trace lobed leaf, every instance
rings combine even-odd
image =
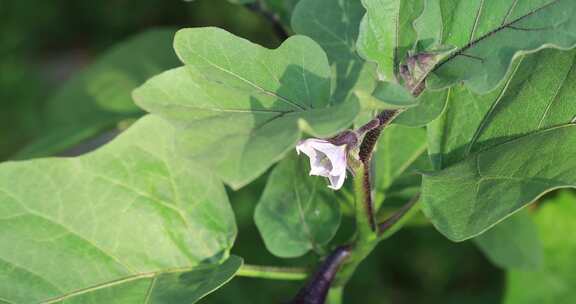
[[[576,55],[575,51],[565,52],[553,50],[546,50],[539,53],[520,59],[506,81],[497,89],[487,95],[477,95],[462,86],[453,87],[450,91],[447,108],[441,117],[428,126],[432,148],[430,153],[438,168],[444,168],[452,165],[476,152],[536,131],[571,122],[576,116],[576,105],[573,101],[576,96],[576,74],[574,70]]]
[[[256,178],[288,151],[294,147],[304,130],[318,137],[331,136],[350,125],[358,111],[359,105],[355,100],[331,105],[330,90],[330,69],[325,53],[315,42],[305,36],[292,36],[277,49],[269,50],[216,28],[181,29],[176,35],[175,48],[185,66],[164,73],[150,80],[133,93],[137,103],[145,109],[170,121],[179,128],[178,145],[183,153],[213,169],[218,176],[234,188],[239,188]]]
[[[434,88],[450,86],[462,81],[473,91],[479,93],[487,93],[499,85],[504,78],[513,60],[520,55],[537,51],[543,48],[552,47],[566,49],[576,47],[576,18],[573,17],[576,12],[576,3],[571,0],[547,0],[525,1],[510,0],[496,1],[474,0],[431,0],[431,7],[439,7],[443,26],[441,31],[442,35],[441,44],[457,47],[453,52],[436,66],[428,80],[428,85]],[[430,25],[439,24],[431,21]]]
[[[451,88],[446,112],[429,126],[429,142],[431,155],[438,169],[449,168],[439,172],[438,178],[431,176],[424,176],[425,191],[431,200],[424,200],[424,204],[445,204],[442,208],[436,209],[437,213],[429,213],[440,231],[455,240],[462,240],[481,233],[510,215],[543,193],[557,187],[572,186],[553,181],[546,187],[544,182],[527,191],[524,183],[535,183],[554,174],[561,174],[564,169],[553,163],[569,157],[569,152],[561,150],[544,150],[540,147],[531,151],[538,161],[526,161],[528,151],[539,144],[532,142],[527,146],[509,143],[518,138],[528,141],[530,136],[537,136],[538,132],[552,132],[554,127],[565,125],[571,121],[576,113],[576,107],[572,101],[576,95],[573,79],[576,75],[573,71],[575,52],[563,52],[552,50],[546,50],[519,60],[508,79],[495,91],[482,96],[473,93],[461,86]],[[487,238],[500,239],[500,243],[518,243],[517,247],[535,248],[537,235],[525,233],[506,221],[489,232]],[[502,257],[495,263],[509,267],[534,264],[536,258],[524,255],[506,259]],[[477,175],[487,166],[504,176],[515,176],[525,181],[514,184],[505,178],[481,177]],[[509,166],[480,165],[480,159],[484,159],[484,152],[497,159],[509,158]],[[490,256],[500,255],[499,248],[480,247]],[[446,193],[457,188],[461,191],[471,191],[464,196]],[[506,154],[498,155],[494,151],[500,151],[500,144],[507,144]],[[506,242],[507,235],[523,235],[512,242]],[[447,177],[457,171],[467,174],[459,177]],[[523,168],[513,169],[512,164],[518,165],[524,161]],[[542,170],[552,167],[556,168],[557,172]],[[567,162],[562,165],[570,169],[571,163]]]
[[[547,192],[557,188],[576,187],[576,164],[572,161],[576,148],[576,125],[570,124],[536,132],[482,151],[447,169],[425,175],[423,181],[423,209],[438,230],[452,240],[461,241],[480,234],[509,216]]]
[[[61,302],[102,303],[142,303],[147,298],[150,303],[189,303],[220,285],[232,276],[241,263],[240,258],[233,258],[219,266],[221,261],[227,258],[236,234],[235,221],[223,185],[205,169],[178,156],[173,150],[174,130],[170,125],[155,117],[146,116],[112,142],[95,152],[76,158],[57,158],[5,163],[0,165],[0,275],[0,298],[11,303],[57,303]],[[165,300],[179,294],[190,296],[183,302]]]

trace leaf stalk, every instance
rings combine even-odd
[[[307,278],[309,273],[306,268],[284,267],[270,266],[252,265],[244,264],[239,270],[236,275],[244,277],[257,278],[263,279],[284,280],[303,280]]]

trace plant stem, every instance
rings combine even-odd
[[[370,173],[373,152],[379,137],[383,129],[390,124],[392,120],[400,114],[402,110],[384,110],[376,118],[378,122],[376,127],[372,121],[360,128],[371,129],[366,134],[360,146],[359,157],[362,164],[357,170],[357,177],[354,181],[355,198],[356,208],[356,233],[354,241],[352,245],[351,255],[343,265],[334,282],[333,288],[343,288],[350,279],[361,262],[374,250],[380,239],[376,230],[375,217],[373,208],[372,193],[372,181]]]
[[[269,22],[270,22],[275,33],[277,37],[280,41],[283,41],[289,37],[289,35],[287,31],[282,24],[279,19],[276,15],[268,11],[262,7],[262,3],[259,1],[255,1],[257,2],[245,4],[246,7],[253,12],[262,16]]]
[[[329,255],[326,258],[307,284],[302,288],[300,290],[296,297],[292,300],[291,304],[324,304],[327,297],[333,281],[343,263],[349,258],[351,249],[350,246],[342,246],[337,248]]]
[[[335,287],[330,289],[328,295],[327,304],[342,304],[343,291],[343,287],[339,286],[340,287]]]
[[[282,280],[303,280],[308,277],[308,273],[306,269],[302,268],[281,267],[271,266],[250,265],[244,264],[240,269],[237,274],[239,276],[255,278],[269,279]]]
[[[395,213],[383,222],[378,224],[378,233],[380,240],[387,238],[403,227],[405,222],[409,220],[416,212],[420,210],[419,200],[420,198],[420,194],[418,194],[414,197],[400,209]]]
[[[356,233],[352,247],[351,254],[347,261],[343,264],[341,269],[336,277],[333,288],[342,288],[347,283],[358,266],[369,254],[373,250],[377,243],[378,238],[374,229],[372,229],[371,223],[374,216],[369,214],[369,209],[366,203],[371,201],[370,197],[371,195],[370,190],[366,189],[365,178],[354,178],[355,197]],[[369,175],[365,165],[358,167],[357,177]]]

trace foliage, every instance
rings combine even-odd
[[[366,265],[379,265],[397,271],[399,276],[428,271],[433,278],[426,288],[439,290],[450,282],[446,277],[466,271],[462,257],[437,264],[428,251],[387,251],[399,238],[390,238],[404,227],[400,235],[429,235],[433,228],[453,242],[471,240],[492,264],[508,272],[504,303],[569,302],[576,296],[571,285],[571,240],[557,231],[569,231],[575,196],[567,190],[555,195],[554,189],[576,187],[576,116],[575,89],[576,3],[571,0],[500,1],[482,0],[318,0],[276,1],[236,0],[238,10],[251,9],[273,27],[283,42],[264,46],[217,27],[148,30],[116,46],[63,85],[37,112],[28,102],[35,94],[20,94],[24,103],[6,113],[21,111],[42,119],[41,131],[26,136],[37,138],[14,156],[23,160],[0,163],[0,303],[195,303],[236,277],[297,281],[306,279],[306,283],[261,283],[261,295],[246,295],[247,278],[239,279],[207,299],[252,303],[289,301],[338,304],[364,295],[369,303],[381,303],[376,284],[384,274]],[[323,178],[308,176],[308,159],[296,155],[294,147],[304,137],[324,138],[329,145],[344,147],[349,180],[339,192],[328,189]],[[69,158],[50,157],[113,130],[120,135],[93,152]],[[333,160],[320,153],[309,162],[330,171]],[[25,72],[0,77],[0,84],[15,84],[29,76]],[[479,295],[475,301],[501,301],[492,281],[491,293]],[[471,302],[460,289],[449,296],[450,302]],[[358,278],[364,278],[372,290],[361,290]],[[12,48],[18,44],[12,35],[4,43]],[[459,248],[465,252],[476,250],[467,242]],[[396,268],[388,259],[409,261]],[[434,269],[435,265],[443,265],[451,271]],[[423,300],[414,295],[405,301]],[[383,301],[396,303],[392,295]],[[21,146],[23,140],[5,147]]]

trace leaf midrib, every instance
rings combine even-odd
[[[301,105],[292,101],[289,99],[274,92],[268,90],[245,78],[229,70],[222,67],[203,56],[197,52],[196,53],[192,47],[187,49],[193,54],[206,62],[211,66],[238,79],[250,85],[268,95],[273,96],[286,103],[303,111],[307,109]],[[189,35],[187,39],[188,45],[191,45],[190,41],[191,37]]]
[[[160,275],[174,273],[186,272],[195,270],[200,269],[197,267],[188,267],[184,268],[177,268],[169,269],[161,271],[151,272],[136,273],[117,280],[111,281],[106,282],[89,287],[75,290],[54,298],[47,299],[40,302],[42,304],[47,304],[56,303],[63,300],[76,296],[115,286],[134,281],[141,279],[150,278],[154,278]]]
[[[498,27],[476,39],[469,42],[464,46],[458,49],[453,53],[436,65],[430,72],[434,72],[435,71],[455,58],[455,57],[462,56],[465,51],[473,47],[480,42],[496,34],[500,31],[537,13],[542,10],[547,8],[559,2],[561,0],[553,0],[546,4],[545,4],[540,7],[533,10],[524,15],[517,18],[507,23],[504,23]]]

